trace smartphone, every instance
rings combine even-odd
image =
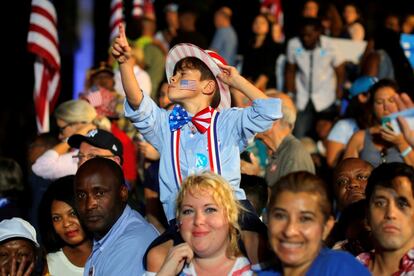
[[[399,112],[393,113],[381,119],[381,125],[399,134],[401,131],[397,118],[399,116],[404,117],[409,125],[410,129],[414,130],[414,108],[409,109],[405,110]]]

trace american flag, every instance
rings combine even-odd
[[[48,0],[33,0],[31,13],[27,47],[28,51],[36,55],[36,59],[34,65],[35,80],[34,91],[34,99],[36,114],[36,120],[39,133],[49,132],[49,112],[52,111],[58,97],[60,90],[60,61],[59,46],[57,30],[57,15],[53,4]]]
[[[180,83],[180,89],[192,90],[196,90],[197,88],[197,81],[193,80],[181,80]]]
[[[124,22],[123,9],[123,1],[121,0],[113,0],[111,1],[110,14],[110,21],[109,25],[110,29],[110,42],[111,42],[117,37],[118,33],[118,25]]]

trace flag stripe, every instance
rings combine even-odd
[[[57,15],[53,4],[48,0],[33,0],[32,5],[29,30],[27,40],[27,47],[28,51],[36,55],[36,59],[34,65],[35,81],[33,94],[36,113],[36,121],[39,132],[45,132],[49,131],[49,112],[51,111],[58,97],[61,85],[60,82],[60,68],[61,66],[57,28]]]

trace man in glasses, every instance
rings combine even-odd
[[[123,150],[121,142],[111,133],[101,129],[94,129],[89,131],[86,136],[78,134],[73,135],[69,138],[68,143],[71,147],[79,149],[78,154],[73,156],[78,162],[78,167],[88,160],[97,157],[106,158],[111,159],[117,163],[122,167],[123,161]]]

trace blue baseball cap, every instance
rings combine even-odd
[[[376,77],[366,76],[362,76],[354,81],[349,91],[349,97],[352,98],[357,95],[363,93],[367,92],[378,80]]]

